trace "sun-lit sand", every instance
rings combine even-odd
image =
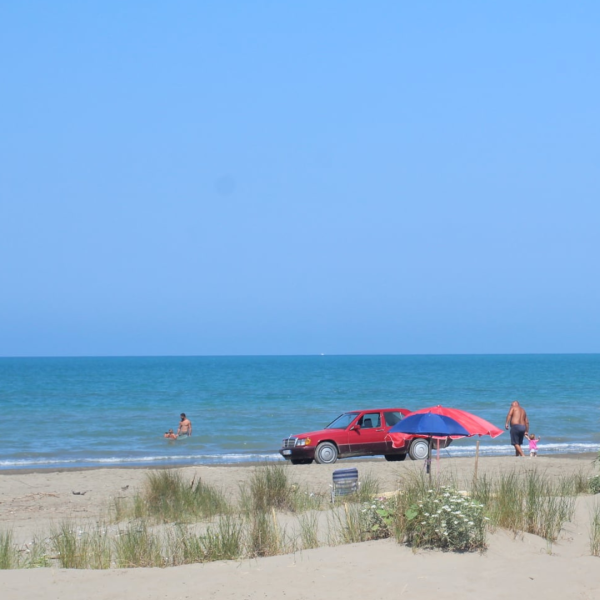
[[[8,600],[80,598],[99,599],[219,598],[254,599],[273,598],[291,600],[327,598],[348,600],[390,598],[474,598],[502,599],[515,595],[526,597],[600,599],[600,558],[589,556],[590,509],[600,496],[579,496],[574,520],[566,525],[558,541],[550,546],[541,538],[527,534],[515,536],[502,530],[489,534],[487,551],[481,554],[414,550],[389,540],[307,550],[288,555],[237,562],[220,562],[159,569],[68,570],[52,568],[0,572],[1,597]],[[73,519],[78,523],[95,522],[104,517],[112,498],[130,496],[143,485],[148,471],[144,469],[92,469],[76,471],[0,472],[0,530],[12,530],[17,543],[26,543],[33,535],[67,519]],[[422,464],[411,461],[393,463],[377,460],[341,462],[332,466],[288,466],[292,479],[318,493],[328,493],[332,470],[356,465],[361,475],[368,473],[379,481],[382,492],[396,490],[403,474],[422,469]],[[593,464],[594,455],[541,456],[534,460],[509,457],[481,458],[477,472],[492,475],[513,469],[540,469],[551,478],[581,472],[588,475],[600,472]],[[197,477],[235,496],[252,473],[253,465],[235,466],[181,468],[187,478]],[[432,466],[433,477],[450,474],[466,481],[473,475],[474,458],[444,459]]]

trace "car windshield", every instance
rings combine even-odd
[[[349,412],[341,415],[328,425],[327,425],[326,429],[346,429],[358,415],[358,412]]]

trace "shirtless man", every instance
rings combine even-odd
[[[511,443],[514,447],[516,456],[521,457],[525,457],[521,447],[523,442],[524,437],[528,434],[529,428],[529,423],[526,412],[520,405],[518,401],[513,401],[512,403],[506,419],[505,429],[509,429],[510,424],[510,431]]]
[[[186,417],[185,413],[181,413],[180,417],[180,421],[177,434],[179,436],[191,436],[192,432],[192,424],[190,420]]]

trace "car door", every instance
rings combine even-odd
[[[354,426],[350,429],[349,433],[350,453],[355,456],[364,455],[373,455],[384,454],[386,449],[386,443],[385,438],[386,434],[385,429],[382,424],[382,416],[380,411],[364,411],[356,421]]]
[[[393,447],[391,437],[388,435],[390,428],[402,420],[403,414],[399,411],[387,410],[389,411],[383,411],[383,420],[384,434],[385,450],[384,454],[393,454],[398,453],[399,450],[402,451],[401,449]],[[399,436],[404,434],[395,434]]]

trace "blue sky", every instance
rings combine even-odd
[[[600,48],[598,41],[600,6],[595,2],[541,2],[165,2],[161,1],[5,2],[0,5],[1,90],[0,99],[0,356],[272,354],[600,352]]]

